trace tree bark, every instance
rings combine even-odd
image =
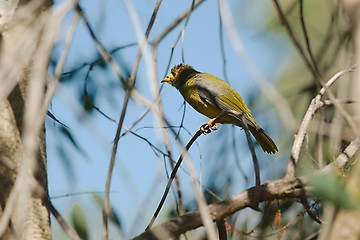
[[[28,39],[36,39],[32,37],[27,38],[26,32],[22,32],[24,36],[19,35],[22,28],[28,28],[36,25],[40,17],[42,12],[51,6],[52,1],[40,1],[35,5],[31,5],[31,1],[0,0],[0,29],[1,33],[0,40],[0,83],[2,90],[0,94],[0,229],[2,228],[1,224],[5,225],[5,230],[0,231],[0,239],[51,239],[49,212],[43,204],[43,199],[48,197],[47,184],[46,161],[45,132],[45,128],[44,124],[36,142],[37,149],[36,162],[36,171],[31,171],[30,178],[26,180],[28,186],[31,190],[30,197],[24,200],[26,204],[22,205],[11,202],[10,197],[14,191],[14,187],[18,176],[20,167],[25,161],[29,161],[28,157],[24,153],[23,139],[24,115],[30,75],[32,75],[33,57],[41,38],[40,33],[36,41],[32,42]],[[6,209],[10,203],[16,205],[12,208],[7,213]],[[14,200],[19,202],[22,196],[21,191]],[[46,78],[47,70],[40,73]],[[50,55],[47,57],[49,61]],[[26,44],[28,40],[29,45]]]

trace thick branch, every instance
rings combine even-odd
[[[262,185],[258,188],[253,187],[247,190],[233,196],[225,200],[208,206],[208,209],[212,217],[213,222],[217,222],[227,217],[240,210],[253,205],[252,201],[257,194],[259,202],[269,201],[283,199],[291,199],[300,198],[304,193],[300,182],[296,179],[284,179],[268,182]],[[192,229],[195,229],[203,225],[201,220],[199,211],[196,211],[180,216],[169,221],[154,227],[134,238],[134,240],[149,239],[167,239],[175,237]]]

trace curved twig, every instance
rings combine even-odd
[[[290,178],[294,178],[295,174],[296,166],[298,162],[301,148],[304,139],[308,128],[313,118],[315,113],[322,105],[321,97],[325,94],[327,89],[337,80],[342,76],[347,73],[353,71],[354,67],[347,69],[343,70],[337,73],[326,83],[324,87],[320,89],[319,93],[312,100],[304,117],[297,134],[294,141],[288,166],[286,173],[286,177]]]
[[[188,151],[197,138],[201,136],[202,132],[199,129],[188,143],[180,156],[171,174],[169,179],[162,197],[154,214],[145,230],[146,231],[150,229],[151,228],[163,205],[170,190],[171,186],[171,185],[182,162],[185,155]]]

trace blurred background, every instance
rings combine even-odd
[[[171,161],[176,161],[180,155],[184,146],[207,119],[186,104],[178,91],[169,85],[161,85],[160,81],[167,75],[171,67],[181,62],[189,64],[199,71],[213,74],[227,81],[242,95],[257,122],[265,129],[278,145],[279,153],[272,155],[265,154],[256,144],[256,151],[259,162],[262,182],[283,177],[294,138],[308,105],[320,88],[315,76],[281,23],[275,1],[252,0],[222,1],[165,1],[161,3],[137,72],[135,89],[149,104],[154,103],[156,109],[161,109],[168,123],[163,123],[155,111],[135,97],[130,99],[121,133],[111,185],[110,202],[113,211],[110,223],[110,239],[128,239],[142,233],[149,222],[161,198],[171,171]],[[116,131],[124,100],[125,90],[109,63],[103,60],[83,20],[80,20],[76,27],[60,84],[49,109],[54,118],[46,118],[49,190],[51,200],[65,218],[79,229],[83,229],[83,239],[100,239],[102,220],[101,214],[107,174]],[[222,124],[218,130],[199,138],[189,151],[189,157],[195,169],[197,179],[209,203],[219,201],[254,185],[255,179],[251,156],[244,133],[240,128]],[[352,46],[349,42],[349,32],[338,1],[311,1],[279,1],[283,12],[303,49],[307,58],[313,57],[318,72],[326,80],[338,71],[351,65]],[[139,46],[156,4],[156,0],[79,1],[96,36],[118,64],[125,79],[129,78],[137,58]],[[257,236],[278,239],[293,236],[297,239],[304,239],[318,230],[319,226],[304,216],[301,204],[294,201],[263,204],[263,214],[248,209],[232,216],[227,222],[241,231],[230,233],[233,240]],[[314,120],[302,155],[303,159],[299,174],[315,171],[321,165],[329,161],[327,154],[339,152],[344,142],[344,126],[334,129],[330,125],[344,121],[334,108],[329,107],[329,111],[323,112]],[[175,182],[155,224],[159,224],[179,214],[179,201],[186,211],[198,209],[188,167],[184,162],[178,172],[179,187]],[[58,42],[53,51],[49,72],[52,73],[63,50],[67,31],[76,13],[70,11],[63,20]],[[301,22],[300,5],[306,25],[313,56],[309,56]],[[53,239],[67,239],[56,220],[52,220]],[[333,91],[340,96],[349,90],[349,81],[343,80]],[[189,233],[188,239],[205,239],[204,229],[200,228]],[[171,30],[167,29],[185,12],[189,12]],[[274,226],[274,222],[281,212],[282,224]],[[171,150],[171,159],[166,148],[166,141]],[[64,1],[56,0],[55,7],[60,6]],[[182,192],[182,200],[178,198],[177,189]],[[319,148],[319,132],[322,140]],[[319,206],[313,211],[322,211]]]

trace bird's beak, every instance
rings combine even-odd
[[[173,79],[173,74],[171,73],[165,77],[161,82],[162,83],[168,83],[172,80],[170,79]]]
[[[161,82],[162,83],[168,83],[170,81],[170,77],[168,76],[164,78]]]

